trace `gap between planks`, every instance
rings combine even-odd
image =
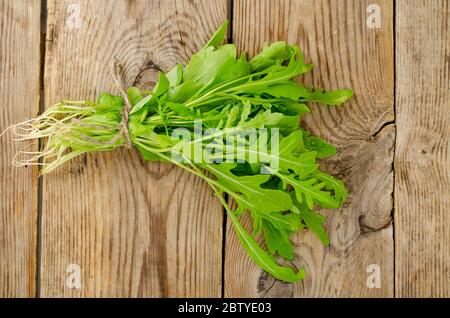
[[[397,132],[397,111],[396,106],[397,92],[397,88],[396,84],[397,76],[396,53],[397,49],[396,44],[396,4],[397,0],[393,0],[393,20],[392,24],[393,46],[393,85],[393,102],[394,124],[394,137],[393,152],[394,154],[392,163],[393,183],[392,202],[393,202],[391,214],[392,231],[393,247],[393,298],[396,298],[396,242],[395,235],[396,231],[395,224],[395,189],[396,185],[395,180],[395,162],[396,154]]]
[[[42,222],[43,178],[39,174],[38,178],[37,189],[37,201],[36,240],[36,252],[35,295],[36,298],[40,298],[41,276],[41,265],[42,233],[41,234],[42,226]],[[39,113],[41,114],[45,109],[45,98],[44,100],[45,88],[44,76],[45,68],[45,55],[46,47],[45,43],[46,37],[47,9],[47,0],[41,0],[40,5],[41,5],[40,26],[40,55],[39,100]],[[38,171],[40,172],[42,167],[38,164]],[[39,140],[38,147],[41,148],[41,140]],[[43,159],[41,157],[38,162],[42,163]]]

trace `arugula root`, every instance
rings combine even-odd
[[[184,66],[179,64],[167,73],[161,72],[158,81],[152,91],[142,91],[134,87],[125,89],[119,76],[114,76],[121,94],[117,96],[106,93],[101,94],[97,101],[62,101],[51,107],[38,117],[10,127],[17,141],[36,142],[25,146],[13,159],[14,166],[42,165],[41,173],[46,174],[80,154],[96,151],[110,151],[130,144],[137,148],[146,160],[170,162],[200,177],[208,183],[223,205],[243,246],[258,265],[279,280],[294,283],[305,276],[304,270],[279,265],[276,261],[277,256],[291,261],[294,257],[294,247],[288,236],[306,228],[313,231],[325,245],[330,242],[323,226],[325,218],[313,210],[318,206],[324,208],[339,208],[348,196],[343,182],[319,170],[317,160],[335,154],[335,148],[320,138],[311,135],[299,125],[302,116],[310,110],[306,104],[312,102],[329,105],[339,105],[351,98],[353,91],[345,89],[328,92],[300,85],[294,78],[311,70],[312,65],[305,63],[298,47],[279,42],[271,44],[249,61],[244,54],[238,57],[234,44],[222,44],[228,23],[224,23],[205,46]],[[247,212],[253,220],[253,233],[248,233],[239,222],[239,217]],[[225,193],[236,202],[237,208],[233,211],[224,197]],[[38,140],[42,140],[39,151],[29,150]],[[256,243],[258,235],[264,238],[264,247]]]
[[[25,142],[30,140],[35,142],[29,143],[19,151],[15,155],[12,162],[14,166],[19,166],[38,165],[42,166],[41,174],[48,173],[65,162],[88,151],[105,151],[112,150],[123,145],[124,141],[118,134],[119,128],[117,122],[113,121],[95,121],[95,116],[99,111],[99,107],[95,103],[87,101],[61,101],[48,109],[44,113],[37,117],[9,127],[12,132],[15,141]],[[28,151],[31,147],[36,145],[38,139],[45,140],[38,151]]]

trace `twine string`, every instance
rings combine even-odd
[[[114,82],[116,86],[119,90],[124,100],[124,105],[121,112],[121,122],[120,124],[121,128],[119,132],[114,139],[119,139],[123,134],[125,137],[125,141],[127,149],[132,147],[132,143],[129,130],[128,128],[129,114],[132,108],[130,103],[125,89],[124,78],[124,73],[123,68],[121,64],[118,60],[114,60],[112,70],[112,74]]]

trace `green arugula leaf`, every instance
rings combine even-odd
[[[285,67],[279,67],[275,70],[270,72],[265,76],[260,79],[251,80],[243,84],[237,85],[233,87],[224,90],[229,93],[234,93],[238,92],[243,93],[257,93],[270,85],[278,84],[283,83],[300,74],[306,73],[311,70],[312,66],[311,64],[305,64],[303,61],[302,55],[300,51],[297,46],[292,46],[293,53],[289,61],[289,64]]]
[[[287,233],[274,227],[270,222],[263,220],[262,223],[262,227],[264,235],[265,242],[267,246],[270,253],[274,255],[278,252],[279,255],[288,260],[292,260],[294,256],[294,249],[292,244],[288,237]]]
[[[302,98],[305,99],[310,98],[310,94],[307,88],[303,86],[292,80],[288,80],[288,81],[267,86],[266,88],[261,88],[260,93],[265,93],[273,96],[277,98],[287,98],[294,101],[297,101]]]
[[[130,111],[130,115],[136,113],[141,110],[144,106],[148,106],[156,103],[159,97],[164,94],[168,91],[170,85],[169,81],[164,73],[160,72],[159,75],[159,79],[154,88],[152,94],[151,94],[140,100],[137,104],[133,106],[132,110]]]
[[[298,214],[294,213],[287,213],[283,214],[282,212],[274,212],[262,215],[262,218],[269,222],[277,229],[281,231],[282,229],[288,233],[295,232],[302,229],[303,227],[301,220]]]
[[[348,193],[343,182],[342,181],[337,179],[330,175],[320,171],[315,171],[313,174],[319,181],[325,184],[325,188],[330,191],[333,191],[335,200],[339,203],[339,207],[341,206],[343,202],[345,202],[348,196]]]
[[[289,210],[292,206],[292,202],[288,193],[276,190],[262,188],[261,185],[268,181],[271,175],[260,175],[236,176],[231,170],[237,166],[233,163],[223,163],[219,164],[209,165],[205,167],[209,172],[214,174],[217,178],[217,182],[224,190],[234,198],[241,207],[259,213],[268,213]]]
[[[308,209],[299,209],[299,212],[302,219],[306,226],[313,231],[322,242],[325,245],[329,245],[329,238],[327,233],[323,225],[326,221],[325,217]]]
[[[132,106],[136,105],[137,103],[143,99],[143,96],[141,92],[138,88],[134,87],[129,87],[127,90],[127,92],[128,98]]]
[[[176,86],[180,85],[181,82],[183,77],[183,67],[181,64],[177,64],[176,66],[171,69],[167,74],[166,72],[166,76],[170,84],[170,88],[176,87]]]
[[[268,46],[264,47],[262,51],[251,59],[250,65],[252,72],[257,72],[266,69],[275,65],[281,65],[281,63],[288,59],[292,56],[293,52],[292,48],[284,42],[280,41],[281,42],[275,42]]]
[[[227,32],[228,26],[228,20],[225,20],[224,22],[213,35],[211,38],[204,47],[205,48],[211,47],[211,46],[216,48],[223,42],[225,37],[225,33]]]
[[[289,100],[282,102],[283,107],[286,108],[286,109],[289,113],[292,112],[300,116],[301,116],[306,113],[310,112],[310,109],[303,103],[302,103]]]
[[[171,103],[170,101],[165,104],[169,109],[173,110],[176,114],[190,118],[195,118],[195,112],[194,112],[190,109],[186,108],[183,104],[172,102]]]
[[[203,87],[203,84],[193,81],[183,81],[180,85],[173,87],[169,89],[168,98],[168,100],[173,102],[180,103],[184,103],[196,93]]]
[[[236,47],[231,44],[227,44],[215,49],[212,47],[208,47],[191,57],[191,59],[184,69],[183,80],[186,81],[196,82],[201,84],[206,85],[213,81],[224,67],[235,62],[236,52]]]
[[[306,148],[317,153],[317,156],[319,159],[332,156],[336,153],[336,148],[319,137],[304,134],[304,143]]]
[[[120,96],[116,96],[105,92],[105,93],[100,94],[99,98],[98,99],[98,103],[99,105],[104,106],[110,109],[113,108],[119,108],[123,107],[123,98]],[[96,109],[99,110],[99,108]]]
[[[291,185],[294,189],[296,196],[296,198],[301,204],[304,200],[310,209],[313,209],[315,202],[325,208],[339,208],[339,202],[334,198],[330,192],[325,190],[325,182],[319,182],[317,178],[312,178],[305,180],[300,180],[297,175],[293,174],[287,175],[279,173],[275,173],[281,179],[283,183]]]
[[[311,102],[315,102],[328,105],[339,105],[349,100],[353,95],[353,91],[348,89],[344,89],[326,92],[322,89],[316,89],[311,95],[309,99]]]
[[[278,157],[280,168],[283,172],[289,174],[290,169],[293,171],[302,179],[306,177],[314,171],[316,170],[317,166],[315,162],[316,154],[315,152],[304,152],[305,150],[302,137],[302,133],[299,129],[281,140],[279,147],[279,157]]]
[[[275,278],[285,282],[296,282],[301,279],[305,278],[305,273],[303,269],[301,269],[297,272],[290,268],[278,265],[273,257],[263,250],[258,244],[245,230],[239,222],[237,218],[234,214],[229,212],[228,214],[236,230],[237,235],[242,244],[249,254],[252,259],[264,270],[269,273]]]

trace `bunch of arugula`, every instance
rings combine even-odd
[[[171,162],[206,180],[224,206],[241,242],[253,260],[263,269],[279,280],[293,283],[304,277],[306,272],[277,264],[275,255],[291,261],[294,257],[294,247],[288,236],[305,228],[312,230],[324,244],[330,244],[323,226],[325,218],[312,210],[317,206],[325,208],[339,208],[346,199],[347,192],[343,182],[319,170],[315,160],[333,155],[336,149],[320,138],[311,135],[299,126],[301,116],[310,111],[305,102],[313,102],[330,105],[338,105],[348,100],[354,93],[347,89],[328,92],[303,86],[292,79],[297,76],[309,72],[313,66],[304,62],[299,48],[282,42],[273,43],[249,61],[244,54],[238,57],[234,44],[222,44],[227,26],[226,21],[202,49],[192,57],[186,66],[179,64],[166,73],[160,73],[158,81],[152,91],[142,91],[134,87],[127,88],[127,97],[132,106],[129,116],[128,128],[132,143],[147,160]],[[42,173],[47,173],[66,161],[86,152],[112,150],[125,144],[125,137],[119,134],[124,98],[103,92],[97,102],[88,101],[76,102],[63,101],[53,106],[37,118],[16,126],[16,133],[22,140],[46,138],[45,146],[38,152],[21,152],[32,156],[25,160],[18,160],[17,164],[28,164],[44,157]],[[258,135],[256,142],[270,147],[270,140],[275,137],[268,128],[278,128],[279,148],[277,154],[278,166],[275,170],[269,163],[272,155],[250,147],[249,140],[241,138],[231,146],[225,141],[226,133],[266,128],[267,133]],[[196,162],[189,151],[198,146],[204,151],[213,144],[209,160]],[[244,213],[249,213],[253,221],[253,235],[247,232],[240,223],[239,218]],[[230,162],[221,151],[213,151],[233,146],[235,153],[241,154],[241,160]],[[188,141],[173,137],[173,132],[182,127],[189,136]],[[196,125],[199,121],[202,129],[212,131],[209,135],[199,135]],[[266,249],[260,246],[256,240],[259,235],[263,236]],[[236,209],[230,208],[229,199],[236,201]],[[257,160],[249,161],[250,154]]]

